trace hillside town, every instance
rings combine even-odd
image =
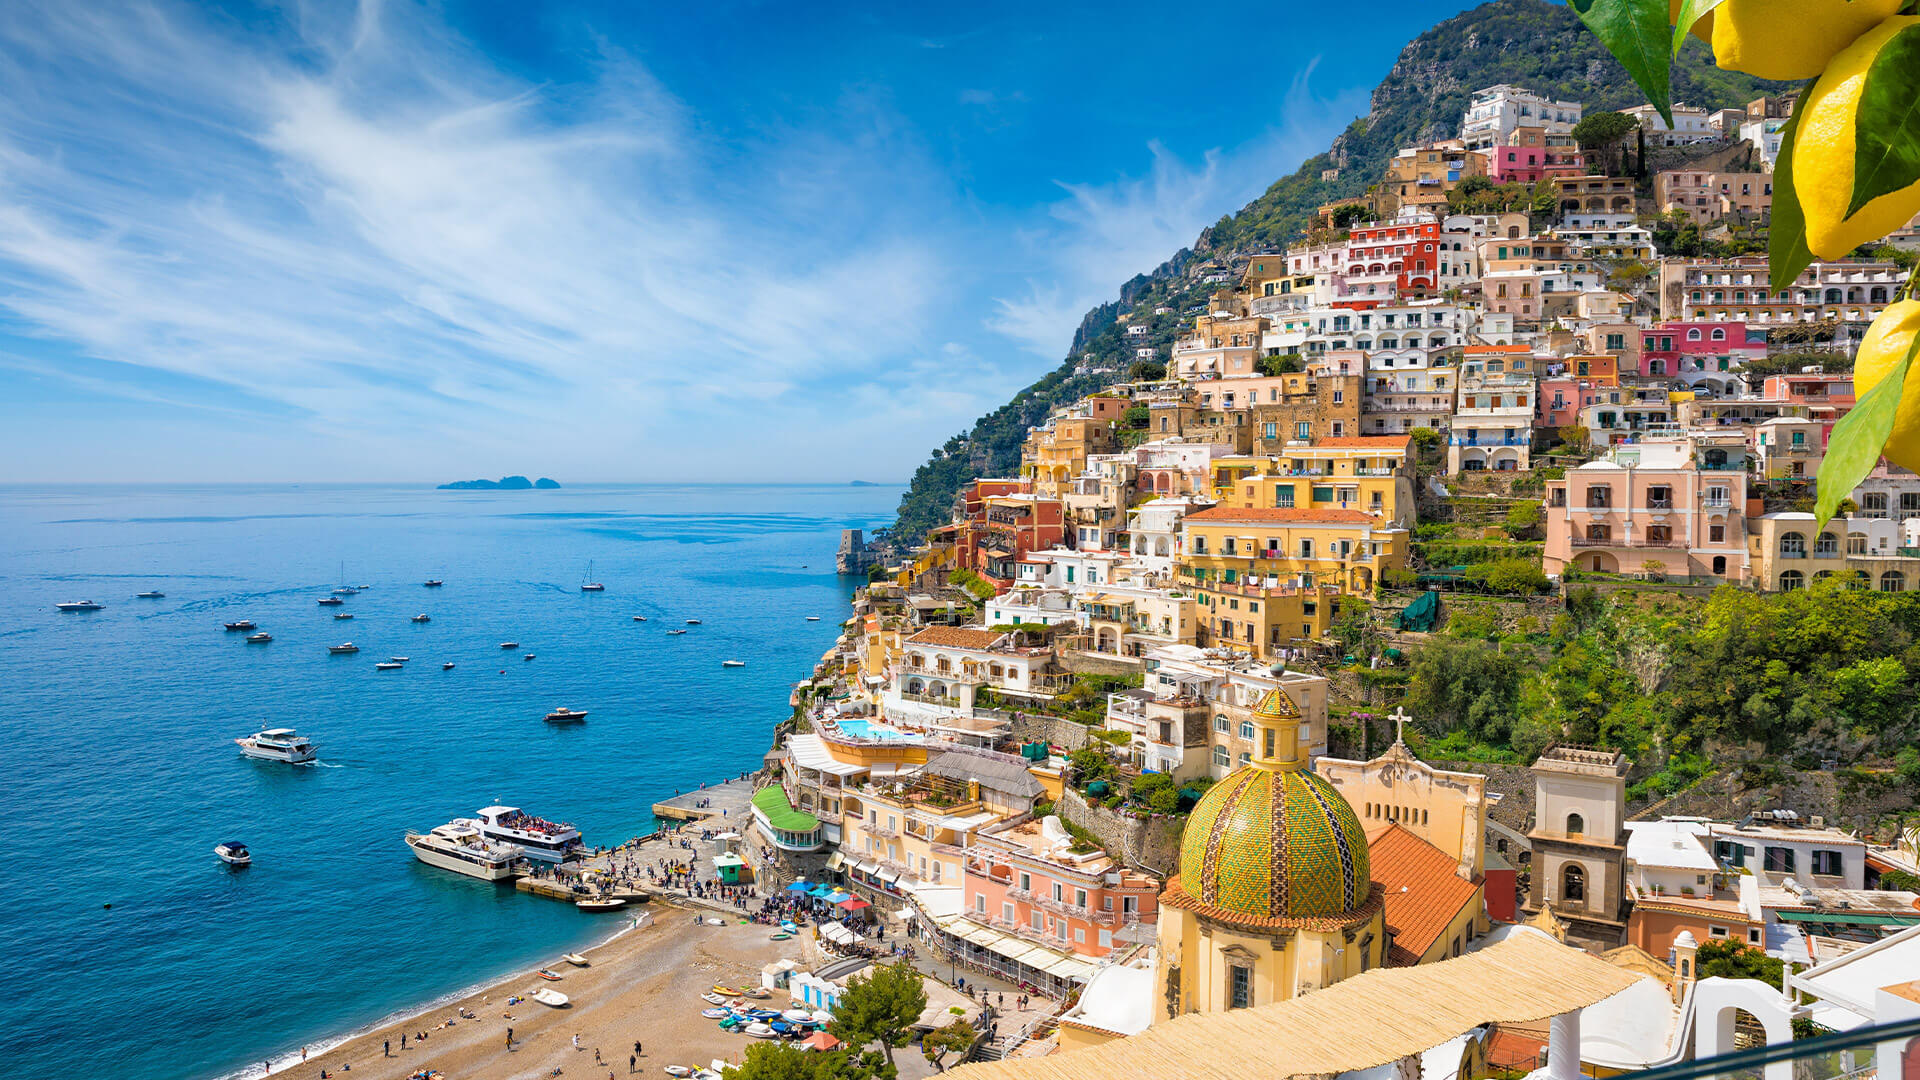
[[[1018,474],[972,480],[931,534],[842,545],[869,574],[841,640],[799,688],[752,804],[762,875],[834,887],[857,897],[856,933],[904,929],[918,954],[997,1009],[1011,993],[1041,1008],[1001,1013],[970,1053],[974,1076],[1137,1076],[1177,1060],[1203,1060],[1200,1075],[1611,1075],[1791,1039],[1796,1024],[1838,1032],[1920,1016],[1920,826],[1878,830],[1779,804],[1718,816],[1628,787],[1635,764],[1624,748],[1556,740],[1518,765],[1421,759],[1421,721],[1368,681],[1429,639],[1457,604],[1536,624],[1553,619],[1573,588],[1686,598],[1723,586],[1769,594],[1840,587],[1896,594],[1920,588],[1920,477],[1884,463],[1816,530],[1813,487],[1833,425],[1852,409],[1851,351],[1877,313],[1901,296],[1920,243],[1920,221],[1853,258],[1815,263],[1785,290],[1770,287],[1764,253],[1773,164],[1792,101],[1763,97],[1740,109],[1634,109],[1586,126],[1583,105],[1500,84],[1474,93],[1458,138],[1402,148],[1364,200],[1328,204],[1299,245],[1191,270],[1213,293],[1199,308],[1144,304],[1117,316],[1132,362],[1116,384],[1059,409],[1027,434]],[[1263,1039],[1207,1018],[1278,1003],[1259,1017]],[[1408,1026],[1378,1024],[1405,1001],[1422,1005]]]

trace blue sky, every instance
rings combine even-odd
[[[1320,149],[1354,116],[1406,40],[1466,4],[1319,5],[1205,11],[1182,5],[1098,5],[572,4],[70,4],[14,0],[0,29],[0,446],[11,481],[432,480],[522,472],[578,481],[714,479],[904,479],[931,448],[1061,361],[1079,316]]]

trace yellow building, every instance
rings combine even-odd
[[[1190,1013],[1209,1013],[1272,1003],[1329,986],[1384,963],[1387,945],[1383,889],[1372,883],[1368,843],[1358,816],[1330,783],[1308,771],[1299,710],[1283,690],[1270,690],[1254,713],[1257,746],[1252,761],[1211,788],[1194,807],[1183,835],[1179,875],[1160,896],[1154,1022]]]
[[[1176,583],[1195,591],[1198,644],[1233,646],[1266,658],[1301,641],[1321,639],[1331,623],[1339,595],[1369,595],[1379,574],[1406,567],[1409,532],[1361,510],[1332,508],[1258,508],[1216,507],[1185,516],[1182,522],[1182,549],[1176,564]]]
[[[1271,458],[1232,457],[1215,460],[1217,498],[1225,505],[1242,509],[1330,508],[1360,510],[1392,525],[1411,527],[1416,519],[1411,436],[1353,436],[1315,440],[1311,445],[1286,448]]]

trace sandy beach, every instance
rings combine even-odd
[[[695,911],[658,902],[651,905],[652,922],[586,952],[592,966],[578,968],[554,956],[547,968],[563,976],[559,982],[543,981],[531,969],[411,1019],[384,1025],[297,1064],[276,1065],[271,1075],[304,1078],[341,1076],[358,1080],[402,1080],[426,1068],[453,1080],[517,1080],[540,1077],[599,1078],[628,1076],[636,1039],[643,1045],[631,1074],[660,1076],[669,1064],[705,1065],[716,1058],[739,1060],[751,1039],[725,1032],[699,1014],[707,1005],[698,996],[713,985],[758,986],[762,966],[783,957],[809,963],[819,958],[809,934],[776,943],[762,924],[694,925]],[[533,990],[549,987],[568,995],[570,1007],[555,1010],[524,998]],[[786,1007],[786,994],[777,990],[768,1005]],[[477,1018],[460,1018],[462,1008]]]

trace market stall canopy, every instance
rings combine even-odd
[[[864,900],[857,897],[850,897],[839,903],[839,906],[850,912],[862,910],[872,906],[871,904]]]

